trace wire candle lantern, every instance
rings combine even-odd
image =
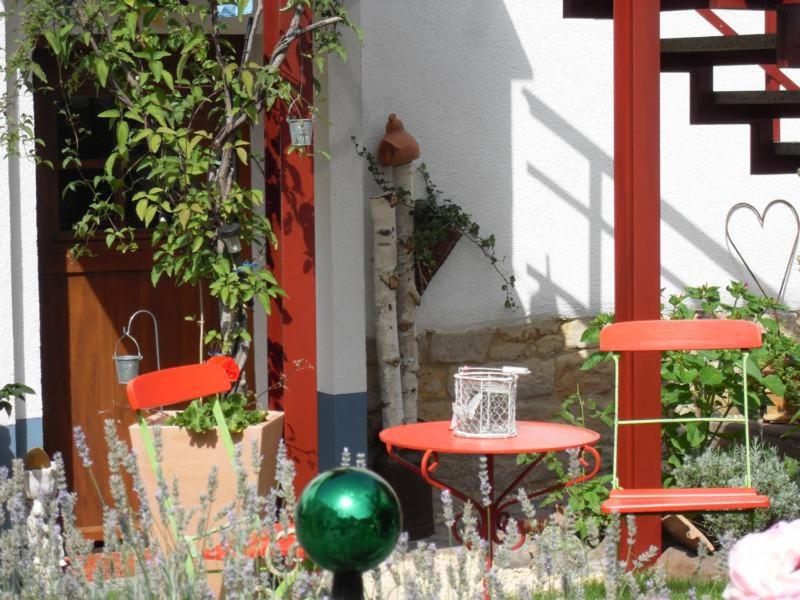
[[[455,377],[455,397],[451,427],[455,435],[467,437],[486,438],[497,438],[512,437],[516,435],[516,395],[518,376],[530,374],[529,369],[516,367],[491,368],[465,367],[460,368]]]

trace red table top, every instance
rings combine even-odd
[[[379,436],[381,441],[396,448],[456,454],[483,454],[490,455],[553,452],[595,444],[600,438],[599,434],[590,430],[570,425],[532,421],[516,421],[517,436],[509,438],[472,438],[457,436],[450,430],[450,420],[396,426],[381,431]]]

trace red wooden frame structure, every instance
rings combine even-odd
[[[318,470],[317,378],[314,195],[314,177],[313,156],[286,152],[290,142],[288,127],[285,120],[287,107],[278,101],[267,114],[265,123],[266,207],[278,242],[269,257],[270,266],[288,296],[278,299],[268,320],[268,355],[270,407],[285,410],[285,440],[290,457],[295,461],[297,472],[295,484],[298,493]],[[309,105],[313,102],[313,67],[308,57],[310,40],[301,38],[291,46],[281,67],[283,74],[302,95]],[[270,53],[292,19],[292,11],[281,12],[282,0],[264,0],[263,23],[265,53]],[[305,14],[303,22],[308,23],[311,15]]]
[[[660,319],[660,28],[661,0],[614,0],[615,134],[615,286],[616,318],[617,322]],[[661,417],[659,353],[641,350],[627,354],[620,362],[620,419],[655,419]],[[654,423],[620,432],[619,478],[621,486],[632,488],[661,488],[660,424]],[[637,535],[632,555],[637,556],[652,546],[661,547],[661,529],[659,516],[637,516]],[[717,0],[709,3],[709,9],[698,10],[699,14],[725,36],[738,35],[712,8],[753,8],[751,0]],[[766,75],[766,89],[800,89],[777,65],[761,65]],[[765,31],[772,34],[777,30],[775,11],[765,11]],[[773,119],[772,141],[780,141],[780,119]],[[782,5],[800,4],[800,0],[783,0]],[[621,547],[621,555],[628,555],[628,548]]]
[[[616,319],[620,321],[659,319],[660,312],[660,0],[615,0],[614,5],[615,170],[615,287]],[[620,363],[620,417],[626,419],[658,418],[661,413],[660,386],[660,357],[656,352],[628,353]],[[660,425],[653,424],[623,431],[619,439],[620,451],[619,476],[621,486],[634,488],[656,488],[661,486],[661,446]],[[637,516],[637,533],[632,556],[638,556],[652,546],[661,547],[661,525],[659,515]],[[620,552],[627,556],[627,549],[621,547]]]

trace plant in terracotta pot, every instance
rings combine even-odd
[[[201,527],[208,530],[228,525],[223,509],[234,501],[241,476],[246,477],[260,495],[265,496],[274,483],[279,442],[283,432],[283,412],[261,410],[240,391],[225,391],[239,379],[240,371],[232,356],[214,355],[203,365],[195,365],[146,374],[140,381],[146,378],[157,379],[157,384],[138,388],[136,379],[128,387],[129,402],[138,410],[155,402],[164,402],[166,392],[168,406],[204,390],[201,394],[221,389],[217,394],[192,400],[180,411],[161,411],[146,418],[140,411],[138,423],[130,427],[132,447],[135,453],[145,491],[151,507],[158,506],[158,494],[163,481],[165,486],[177,479],[182,502],[190,506],[201,505],[209,490],[210,467],[216,466],[216,490],[205,512],[188,515],[185,530],[192,534]],[[156,530],[155,534],[165,549],[175,543],[173,531]],[[180,382],[173,393],[175,372],[191,371],[191,382]],[[234,444],[241,444],[241,455],[237,459]],[[152,462],[159,447],[162,459]],[[207,378],[213,382],[214,388],[208,388]]]

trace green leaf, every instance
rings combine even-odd
[[[60,56],[61,52],[61,45],[60,41],[56,36],[55,32],[51,30],[47,30],[43,33],[45,38],[48,43],[56,56]]]
[[[771,392],[779,396],[784,396],[786,392],[786,387],[784,383],[781,379],[777,374],[771,374],[764,377],[762,382],[765,387]]]
[[[113,172],[115,163],[118,156],[117,152],[112,152],[106,160],[104,169],[106,174],[110,177],[113,176]]]
[[[136,214],[140,221],[145,222],[145,216],[149,203],[149,202],[146,198],[138,201],[136,205]]]
[[[127,122],[123,120],[119,120],[117,124],[116,132],[117,140],[117,144],[120,146],[126,146],[127,144],[129,132],[129,126]]]
[[[31,71],[37,78],[41,80],[41,82],[45,83],[47,82],[47,78],[44,72],[39,64],[34,60],[29,63],[29,67]]]
[[[101,87],[106,87],[109,73],[109,68],[107,64],[104,59],[98,57],[95,60],[95,68]]]
[[[152,72],[156,81],[159,82],[161,81],[161,76],[163,72],[163,63],[160,61],[151,61],[149,64],[150,71]]]
[[[202,246],[205,240],[201,237],[196,237],[193,242],[192,245],[192,252],[198,252]]]
[[[190,55],[186,53],[181,55],[176,68],[176,76],[179,80],[183,79],[184,70],[189,59]]]
[[[709,386],[717,385],[724,380],[723,374],[719,369],[709,365],[705,365],[699,372],[699,378],[702,384]]]
[[[152,134],[148,139],[148,146],[151,152],[151,153],[155,153],[159,150],[161,143],[162,139],[159,134]]]
[[[701,429],[698,423],[686,423],[685,426],[687,439],[692,448],[697,448],[705,441],[706,435]]]
[[[110,109],[102,112],[98,114],[98,118],[107,118],[111,119],[120,118],[121,114],[118,110],[114,109]]]
[[[246,91],[251,96],[253,92],[254,80],[253,74],[248,70],[244,70],[241,75],[243,85]]]
[[[155,205],[151,205],[145,210],[145,214],[144,223],[146,227],[148,227],[156,215],[158,211],[158,207]]]
[[[584,361],[579,370],[585,371],[593,368],[600,363],[611,359],[611,353],[607,352],[596,352]]]
[[[204,38],[202,35],[197,34],[187,43],[186,43],[181,51],[181,54],[186,55],[195,47],[202,42],[203,42]]]

